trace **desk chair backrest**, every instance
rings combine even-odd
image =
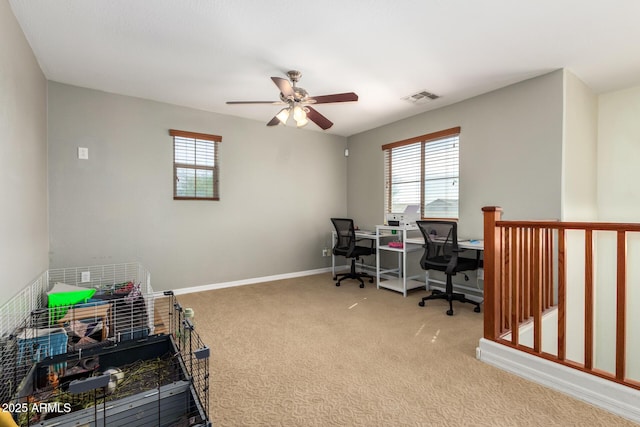
[[[457,223],[454,221],[425,220],[416,222],[422,234],[425,241],[425,251],[420,263],[423,269],[442,269],[449,267],[454,267],[457,260],[459,250],[457,238]]]
[[[337,237],[335,245],[333,249],[333,254],[350,257],[355,247],[356,239],[354,224],[353,219],[343,218],[330,218],[333,224],[336,232]]]

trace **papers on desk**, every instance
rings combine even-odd
[[[484,240],[472,239],[468,239],[470,240],[463,240],[458,242],[460,248],[467,249],[483,250],[484,248]]]
[[[483,244],[483,240],[473,239],[461,239],[463,240],[458,240],[458,243],[464,243],[474,245],[478,245],[482,246]]]

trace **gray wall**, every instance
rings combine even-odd
[[[572,73],[568,70],[564,70],[565,92],[564,121],[564,141],[563,160],[562,221],[596,221],[598,214],[597,187],[598,99],[591,89]]]
[[[342,157],[347,139],[318,132],[281,127],[268,129],[263,123],[64,85],[46,82],[5,0],[0,2],[2,43],[0,97],[4,112],[0,118],[2,142],[1,173],[5,183],[3,201],[8,208],[0,213],[3,240],[0,244],[3,288],[2,302],[47,268],[140,261],[151,270],[157,290],[212,284],[322,268],[328,265],[320,250],[329,245],[330,216],[352,215],[361,227],[371,227],[383,221],[383,191],[382,144],[454,126],[461,126],[461,233],[478,237],[482,231],[481,206],[495,204],[505,207],[505,218],[559,218],[561,207],[562,71],[553,73],[348,138],[350,158]],[[171,139],[166,131],[172,128],[223,135],[221,150],[221,202],[172,201]],[[77,160],[77,147],[89,147],[89,160]],[[47,206],[47,168],[50,205]],[[47,156],[47,122],[49,143]]]
[[[2,182],[0,220],[0,306],[48,268],[48,252],[49,244],[47,214],[46,80],[6,0],[0,0],[0,81],[0,182]]]
[[[597,96],[581,81],[569,71],[564,70],[565,88],[564,129],[562,217],[562,221],[595,221],[597,217],[597,149],[598,105]],[[566,284],[568,304],[566,314],[567,329],[573,333],[567,335],[566,352],[567,358],[580,363],[584,361],[584,331],[585,265],[584,232],[568,230],[566,234],[565,270],[567,278]],[[602,306],[600,299],[597,305]]]
[[[319,132],[285,127],[267,128],[264,123],[49,82],[49,165],[51,268],[139,261],[151,271],[154,289],[159,290],[206,285],[311,270],[328,266],[330,258],[322,258],[321,248],[330,246],[330,216],[346,214],[346,161],[343,154],[347,139]],[[221,135],[220,154],[221,168],[220,201],[173,201],[172,196],[172,139],[168,134],[169,128]],[[89,160],[78,160],[77,147],[89,148]]]
[[[560,70],[449,106],[428,112],[353,136],[348,138],[348,215],[352,217],[363,227],[372,227],[384,221],[383,186],[384,172],[381,145],[461,125],[460,146],[460,235],[464,237],[482,237],[482,207],[489,205],[503,206],[505,219],[559,219],[561,214],[561,187],[563,120],[563,71]]]

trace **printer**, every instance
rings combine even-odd
[[[420,212],[419,205],[407,205],[403,213],[387,213],[385,217],[387,225],[391,226],[410,227],[416,227],[416,221],[420,219]]]

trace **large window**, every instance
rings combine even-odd
[[[171,129],[169,133],[174,138],[174,200],[219,200],[219,174],[218,143],[222,140],[221,136],[196,133]]]
[[[385,213],[403,213],[406,209],[419,208],[421,218],[458,218],[459,170],[459,140],[460,128],[456,127],[438,132],[388,144],[383,146],[385,161]]]

